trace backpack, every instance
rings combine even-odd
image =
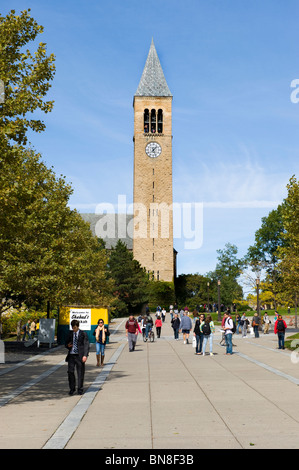
[[[234,334],[236,331],[236,324],[234,320],[230,317],[231,321],[232,319],[233,327],[231,328],[231,332]]]
[[[211,333],[211,331],[210,324],[205,322],[204,323],[202,326],[202,333],[205,335],[210,335]]]
[[[285,328],[284,323],[282,319],[280,319],[279,321],[278,319],[277,326],[277,331],[285,331]]]

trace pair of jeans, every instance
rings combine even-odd
[[[257,325],[253,327],[255,336],[255,338],[259,338],[259,325]]]
[[[146,338],[148,338],[149,331],[152,326],[152,325],[151,323],[147,323],[146,325],[145,334]]]
[[[280,332],[276,333],[278,334],[278,345],[279,349],[284,349],[284,340],[285,336],[284,332]]]
[[[179,329],[178,328],[174,328],[174,339],[178,339],[179,337]]]
[[[96,355],[105,355],[105,344],[100,343],[96,342]]]
[[[213,335],[212,333],[209,335],[203,335],[203,343],[202,352],[205,353],[206,347],[208,341],[209,339],[210,353],[212,353],[213,345]]]
[[[196,353],[198,353],[202,352],[203,336],[203,335],[201,332],[198,336],[196,333]]]
[[[232,333],[229,333],[225,335],[226,347],[226,353],[228,354],[232,354],[233,350],[232,352]]]

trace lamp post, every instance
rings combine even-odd
[[[220,296],[220,289],[221,281],[219,280],[217,281],[218,293],[218,321],[221,321],[221,313]]]
[[[208,299],[207,310],[208,314],[210,312],[209,307],[209,288],[210,284],[211,283],[207,282],[207,293]]]
[[[259,317],[260,312],[259,297],[259,288],[260,280],[258,277],[256,280],[257,296],[257,313]]]

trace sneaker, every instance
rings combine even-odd
[[[184,339],[184,344],[186,344],[186,341]]]
[[[215,355],[211,352],[210,351],[210,356],[214,356]]]

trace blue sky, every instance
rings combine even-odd
[[[286,195],[286,184],[293,174],[298,175],[299,141],[298,137],[299,105],[291,102],[291,81],[299,78],[299,0],[254,0],[247,2],[240,0],[162,0],[155,2],[142,2],[135,0],[87,1],[1,0],[1,14],[5,16],[12,7],[18,12],[31,7],[31,14],[45,29],[39,40],[47,43],[47,51],[56,55],[56,74],[49,96],[55,103],[53,112],[42,117],[47,127],[45,133],[29,135],[32,145],[41,153],[46,163],[73,184],[74,192],[70,204],[82,212],[94,212],[97,203],[106,202],[117,204],[119,194],[126,195],[128,205],[133,199],[133,100],[146,60],[152,37],[169,87],[173,95],[173,193],[175,202],[203,202],[203,244],[198,250],[185,250],[183,237],[174,241],[178,253],[178,273],[205,273],[215,268],[218,249],[223,249],[227,241],[238,246],[240,256],[245,254],[262,220]]]

